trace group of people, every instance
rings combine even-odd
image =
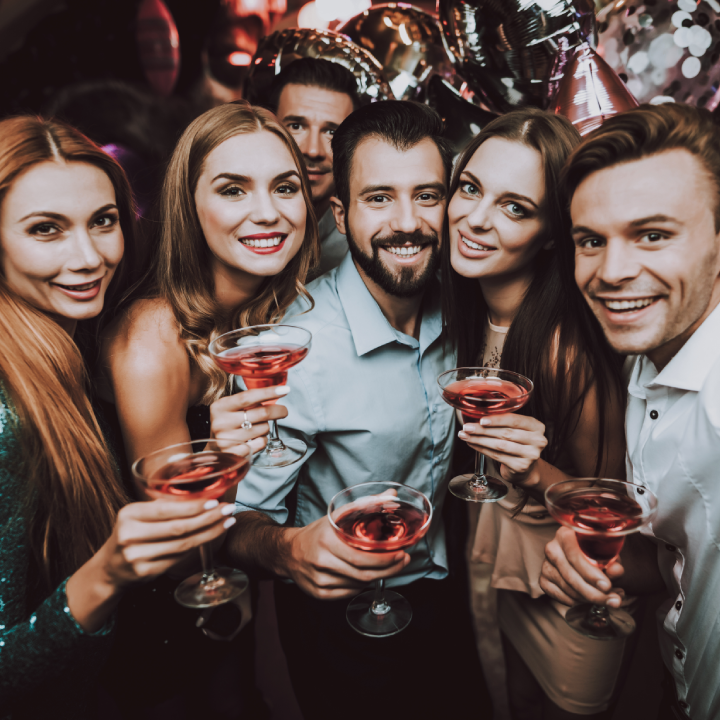
[[[158,196],[148,267],[141,267],[132,190],[120,166],[78,131],[51,119],[15,116],[0,125],[0,718],[263,718],[268,713],[253,683],[254,627],[203,632],[194,613],[175,604],[171,591],[196,565],[199,545],[213,541],[226,564],[249,572],[254,606],[259,578],[273,578],[278,628],[295,695],[306,720],[332,717],[493,715],[473,632],[499,626],[512,719],[611,718],[633,643],[601,642],[577,635],[563,620],[566,608],[581,600],[642,609],[637,597],[667,589],[658,631],[667,680],[659,717],[720,718],[720,627],[714,601],[720,580],[713,471],[720,455],[720,138],[709,112],[681,105],[644,106],[612,118],[583,140],[568,120],[536,109],[515,110],[490,122],[455,160],[436,112],[413,102],[389,101],[360,106],[353,76],[337,64],[304,58],[275,77],[269,110],[235,102],[209,110],[191,123],[177,143]],[[175,443],[209,437],[232,442],[241,454],[261,452],[273,419],[309,448],[301,461],[281,468],[253,469],[223,502],[151,500],[128,471],[135,459]],[[659,514],[646,531],[629,539],[619,560],[603,573],[581,553],[573,532],[559,527],[543,506],[547,487],[573,477],[623,478],[653,490]],[[428,534],[407,552],[367,553],[341,542],[327,519],[328,502],[339,490],[370,480],[393,480],[425,493],[435,512]],[[497,617],[470,619],[464,587],[452,578],[443,507],[451,467],[465,445],[484,454],[511,492],[500,502],[470,505],[469,576],[486,572],[497,596]],[[310,330],[313,348],[283,386],[239,391],[209,356],[211,340],[232,329],[282,321]],[[437,378],[446,369],[499,366],[532,379],[534,394],[522,412],[496,415],[462,425],[438,393]],[[387,639],[355,634],[345,620],[346,601],[380,578],[401,589],[414,608],[409,628]]]

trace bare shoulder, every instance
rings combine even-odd
[[[180,337],[178,325],[171,307],[164,299],[143,299],[135,302],[107,328],[103,338],[103,358],[105,367],[114,375],[116,371],[130,371],[146,376],[176,370],[189,372],[188,358]]]

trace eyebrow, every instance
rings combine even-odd
[[[395,190],[395,187],[387,185],[370,185],[363,188],[358,194],[361,196],[371,193],[382,192],[391,192]],[[417,185],[412,188],[414,192],[425,189],[433,189],[443,193],[446,193],[446,187],[444,183],[438,182],[430,182]]]
[[[23,222],[33,217],[41,217],[62,220],[68,219],[63,214],[47,211],[35,211],[20,219],[19,222]],[[117,206],[113,203],[109,203],[96,210],[92,214],[92,218],[111,209],[117,209]]]
[[[507,197],[526,202],[534,207],[534,208],[539,209],[537,203],[530,198],[521,194],[512,192],[503,192],[500,197]],[[483,187],[481,181],[468,170],[462,170],[461,177],[465,175],[469,176],[473,183],[481,187]]]
[[[213,178],[211,182],[214,182],[220,179],[227,179],[241,183],[248,183],[252,181],[250,177],[239,174],[229,173],[224,172],[219,174]],[[272,180],[275,181],[283,180],[293,176],[294,176],[300,179],[299,173],[295,170],[289,170],[279,174]]]
[[[282,118],[282,122],[301,123],[307,122],[307,118],[305,116],[291,115],[287,115]],[[332,129],[337,129],[339,126],[339,124],[331,121],[325,121],[321,124]]]
[[[661,214],[657,214],[634,220],[628,223],[628,227],[633,228],[638,228],[651,223],[665,222],[678,223],[678,221],[672,217]],[[602,234],[597,231],[582,225],[578,226],[574,226],[571,230],[571,234],[589,233]]]

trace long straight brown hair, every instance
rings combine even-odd
[[[608,344],[600,326],[581,295],[574,278],[574,252],[571,243],[565,242],[570,222],[567,202],[560,188],[562,166],[580,141],[580,135],[567,119],[531,107],[506,114],[492,121],[471,142],[459,158],[454,169],[449,195],[451,199],[459,187],[461,174],[476,151],[487,140],[494,137],[524,144],[538,151],[542,159],[545,191],[543,228],[535,242],[545,245],[551,239],[551,249],[541,249],[535,259],[533,278],[507,334],[501,357],[501,367],[524,375],[534,382],[534,392],[523,412],[538,419],[553,429],[542,457],[549,463],[556,463],[569,437],[576,428],[587,393],[595,386],[597,392],[599,419],[595,473],[601,474],[607,461],[603,451],[605,440],[604,428],[609,398],[622,396],[621,359]],[[442,260],[444,337],[458,351],[458,366],[476,366],[482,350],[487,313],[487,306],[478,281],[458,274],[451,266],[449,228],[446,218],[441,255]]]
[[[162,190],[159,209],[160,233],[151,267],[146,277],[129,297],[129,302],[140,297],[161,297],[172,307],[186,351],[209,381],[202,403],[210,403],[222,395],[227,386],[227,375],[215,365],[208,353],[208,345],[217,335],[234,328],[277,322],[299,294],[308,297],[304,284],[308,271],[317,264],[319,257],[319,234],[303,158],[290,134],[269,111],[239,101],[211,109],[191,123],[181,137],[169,163]],[[266,278],[255,297],[234,310],[230,317],[225,316],[215,298],[209,250],[200,225],[194,199],[198,181],[208,155],[224,141],[236,135],[269,131],[281,139],[292,155],[301,178],[301,187],[307,210],[306,232],[298,253],[278,275]]]
[[[11,470],[26,486],[19,489],[26,500],[26,519],[29,543],[36,565],[31,568],[31,593],[47,594],[61,579],[75,571],[100,548],[112,531],[118,510],[127,500],[87,395],[88,379],[83,357],[73,339],[53,320],[13,292],[6,283],[0,267],[0,380],[12,404],[9,412],[19,443],[21,462]],[[121,167],[83,135],[68,126],[34,117],[15,117],[0,122],[0,207],[17,176],[43,161],[90,163],[105,172],[114,187],[126,249],[134,247],[134,212],[131,191]],[[127,278],[128,262],[122,260],[106,293],[105,306],[112,305]],[[97,325],[101,319],[79,323]]]

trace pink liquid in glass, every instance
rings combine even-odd
[[[498,414],[516,411],[525,405],[529,398],[529,393],[521,387],[511,382],[493,377],[486,378],[470,378],[453,382],[447,385],[442,391],[443,399],[462,413],[464,421],[468,422],[487,415]]]
[[[408,502],[386,497],[364,503],[359,508],[354,502],[338,517],[334,521],[340,529],[339,536],[351,546],[364,551],[375,552],[391,552],[411,546],[418,542],[427,530],[428,514]]]
[[[562,496],[556,500],[553,514],[559,521],[577,529],[576,535],[580,548],[587,557],[601,568],[605,568],[617,558],[623,546],[626,532],[637,529],[643,524],[642,509],[638,503],[628,496],[618,494],[605,488],[583,490]]]

